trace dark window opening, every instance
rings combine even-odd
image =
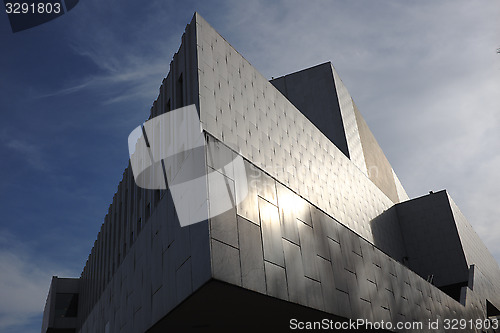
[[[56,293],[55,308],[55,318],[77,317],[78,305],[78,293]]]
[[[178,79],[176,85],[176,98],[175,100],[176,108],[179,108],[183,106],[184,105],[184,101],[183,82],[183,78],[182,74],[181,74]]]
[[[137,222],[137,235],[141,232],[142,224],[142,220],[140,217]]]
[[[462,287],[467,287],[468,283],[469,282],[465,281],[463,282],[457,283],[449,285],[443,286],[439,286],[438,288],[442,291],[447,294],[458,302],[460,302],[461,291]]]
[[[171,110],[171,107],[170,98],[165,105],[165,113]]]
[[[500,316],[500,310],[495,306],[488,300],[486,300],[487,308],[487,317],[495,317]]]
[[[149,218],[151,214],[151,205],[149,202],[146,207],[145,218],[146,223]]]
[[[156,207],[158,204],[160,200],[161,194],[160,195],[160,190],[155,190],[154,193],[154,206]]]

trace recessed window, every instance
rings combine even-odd
[[[175,87],[176,93],[175,98],[176,96],[175,102],[176,108],[179,108],[183,106],[184,101],[183,82],[183,78],[182,74],[181,74],[178,79]]]
[[[78,305],[78,293],[56,293],[55,308],[55,318],[77,317]]]
[[[151,214],[151,203],[148,203],[146,207],[145,217],[145,221],[147,221],[149,218]]]

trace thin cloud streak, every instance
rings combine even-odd
[[[28,143],[22,140],[18,139],[13,139],[4,143],[5,147],[17,153],[22,156],[25,161],[33,168],[39,171],[49,171],[50,169],[49,165],[45,160],[42,153],[42,147],[39,145]]]
[[[51,276],[59,273],[63,276],[69,276],[70,272],[58,268],[55,264],[48,262],[42,262],[31,254],[27,248],[20,246],[21,242],[8,232],[2,229],[0,240],[0,270],[3,272],[0,275],[0,331],[5,332],[14,332],[19,326],[23,326],[26,322],[31,322],[37,317],[40,321],[50,282]]]

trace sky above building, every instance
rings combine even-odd
[[[42,312],[52,275],[75,277],[79,276],[128,162],[127,139],[129,133],[145,120],[174,54],[178,49],[185,26],[197,10],[238,51],[267,78],[276,77],[328,61],[332,62],[411,198],[446,188],[495,258],[500,262],[500,190],[500,55],[495,52],[500,46],[500,3],[494,0],[475,2],[459,0],[404,2],[372,0],[360,1],[183,1],[84,0],[68,13],[46,24],[13,35],[6,14],[0,14],[0,173],[0,328],[1,332],[40,332]]]

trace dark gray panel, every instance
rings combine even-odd
[[[324,233],[327,237],[332,239],[339,243],[340,241],[338,229],[342,227],[339,223],[339,222],[329,216],[325,214],[322,220],[322,229]]]
[[[249,221],[241,217],[238,217],[238,227],[240,242],[240,252],[242,283],[242,287],[259,292],[264,293],[266,292],[264,264],[262,243],[260,227]]]
[[[154,237],[152,242],[151,261],[151,282],[152,292],[155,293],[162,285],[163,267],[162,246],[161,242],[158,237]]]
[[[284,263],[283,247],[282,242],[278,208],[265,200],[259,197],[258,201],[259,203],[259,208],[261,223],[262,238],[264,254],[264,259],[274,263],[283,267]]]
[[[307,297],[303,264],[302,261],[301,250],[299,246],[287,240],[283,240],[283,244],[285,256],[286,274],[288,286],[289,293],[289,297],[290,301],[305,305],[308,305]]]
[[[332,266],[334,278],[335,286],[338,289],[343,291],[347,293],[348,289],[346,278],[346,272],[344,268],[341,249],[339,244],[330,239],[328,239],[332,261]]]
[[[348,157],[349,156],[340,109],[336,93],[331,93],[335,91],[335,86],[333,78],[331,63],[328,62],[311,68],[284,76],[270,81],[281,93],[285,96],[331,141]]]
[[[342,261],[344,268],[354,273],[355,273],[355,266],[353,260],[353,247],[354,237],[355,237],[351,231],[344,227],[339,228],[340,245],[342,253]]]
[[[318,256],[318,269],[320,273],[321,285],[324,303],[325,311],[332,313],[338,313],[338,306],[337,302],[335,298],[335,284],[332,266],[331,262]]]
[[[351,308],[349,294],[345,292],[339,290],[335,290],[334,292],[336,296],[338,310],[338,315],[348,318],[352,318],[353,314]]]
[[[356,308],[357,308],[359,312],[358,316],[355,317],[357,318],[361,318],[365,319],[370,322],[373,322],[373,314],[371,302],[368,301],[363,299],[359,299]]]
[[[407,265],[425,279],[430,275],[434,276],[433,280],[436,285],[440,286],[463,282],[468,280],[468,266],[460,238],[450,206],[446,191],[442,191],[401,203],[396,206],[404,241],[407,249]]]
[[[314,206],[311,206],[310,209],[315,239],[315,243],[316,253],[320,256],[326,259],[330,259],[330,256],[326,233],[324,230],[324,225],[331,222],[327,220],[327,215]]]
[[[265,270],[266,278],[267,294],[284,300],[288,300],[287,282],[286,279],[285,269],[272,263],[265,261]]]
[[[318,271],[316,265],[316,254],[314,234],[313,229],[308,225],[299,220],[297,220],[298,229],[300,238],[301,250],[305,276],[309,277],[318,281],[319,281],[319,276]]]
[[[374,263],[375,251],[374,247],[368,242],[362,239],[361,238],[361,242],[363,257],[363,264],[365,277],[369,280],[373,282],[377,281],[376,277],[376,273],[379,269]]]
[[[354,317],[359,318],[363,317],[362,309],[360,303],[360,291],[358,282],[355,274],[351,272],[346,270],[345,277],[348,287],[349,298],[351,306],[351,310]]]
[[[191,276],[192,272],[191,263],[190,259],[186,260],[176,271],[175,276],[175,281],[176,289],[175,287],[177,303],[183,300],[191,294],[192,292]],[[138,305],[142,304],[142,302],[137,302]]]
[[[195,267],[196,274],[192,275],[193,290],[195,290],[209,280],[211,276],[210,245],[210,240],[207,220],[202,222],[189,226],[190,232],[191,256],[191,262],[193,267]]]
[[[230,209],[218,215],[214,216],[210,218],[210,231],[211,237],[225,243],[233,246],[237,248],[238,246],[238,235],[236,217],[236,208],[230,208]],[[229,199],[234,203],[236,199],[234,195],[235,192],[234,187],[234,181],[225,176],[221,176],[224,178],[224,184],[210,184],[210,189],[211,193],[214,186],[225,186],[229,188],[227,192],[229,194],[233,197]],[[214,198],[210,195],[211,200],[217,200],[217,198]],[[218,171],[211,170],[209,167],[209,172],[216,172]],[[209,205],[212,205],[210,200]]]
[[[220,242],[216,240],[212,240],[211,244],[213,277],[217,279],[237,285],[241,286],[241,274],[240,263],[239,250],[226,244]]]
[[[177,269],[189,258],[191,254],[190,249],[190,235],[189,228],[183,228],[176,222],[175,233],[175,240],[173,244],[174,250],[176,251],[175,256],[175,268]]]
[[[306,277],[305,280],[306,291],[308,307],[309,306],[317,309],[324,310],[323,296],[322,293],[321,284],[320,282]]]

